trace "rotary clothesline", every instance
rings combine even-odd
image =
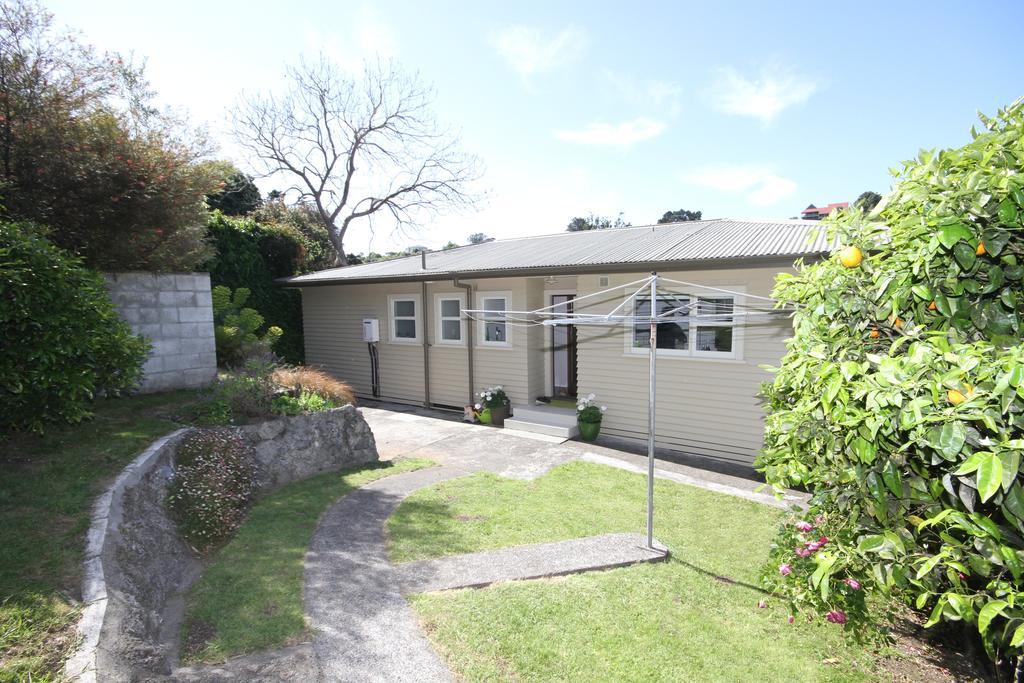
[[[648,461],[647,484],[647,546],[653,549],[653,490],[654,468],[657,352],[657,328],[658,324],[702,323],[721,326],[725,323],[747,326],[750,319],[778,318],[790,311],[776,306],[760,308],[743,305],[736,311],[735,297],[777,303],[773,298],[713,286],[665,278],[654,272],[648,277],[574,298],[570,301],[546,306],[530,311],[475,309],[464,309],[460,312],[471,320],[487,323],[496,323],[519,327],[576,325],[581,326],[615,326],[632,327],[635,331],[639,325],[648,325],[649,340],[647,349],[655,349],[655,353],[649,353]],[[703,301],[698,292],[685,293],[662,290],[662,298],[675,297],[680,305],[658,313],[659,292],[658,287],[660,281],[712,293],[725,294],[735,298],[732,305],[713,303],[709,304],[717,311],[719,306],[728,307],[728,312],[702,313],[702,307],[709,307],[708,296]],[[635,286],[635,290],[608,313],[583,313],[566,311],[567,302],[575,306],[580,302],[604,295],[610,299],[624,290]],[[638,302],[647,302],[650,312],[646,315],[637,315]],[[632,314],[619,313],[632,302]]]

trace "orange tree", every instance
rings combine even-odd
[[[757,465],[774,486],[804,486],[813,493],[810,510],[782,527],[765,577],[794,610],[811,610],[859,635],[871,634],[882,621],[876,609],[901,599],[928,613],[927,625],[958,620],[977,630],[998,671],[1024,667],[1024,488],[1019,476],[1024,439],[1024,346],[1021,341],[1024,293],[1024,100],[990,118],[982,116],[983,129],[963,148],[923,152],[897,172],[894,190],[871,214],[845,211],[828,225],[846,249],[777,280],[775,297],[796,307],[793,338],[773,380],[764,386],[769,406],[765,445]]]

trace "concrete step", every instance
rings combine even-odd
[[[573,409],[548,406],[534,406],[518,405],[513,407],[513,417],[518,420],[541,424],[566,427],[574,427],[576,423],[576,411]]]
[[[571,426],[547,424],[525,420],[520,417],[518,408],[516,408],[516,418],[509,418],[504,421],[504,428],[510,430],[528,432],[567,439],[571,438],[578,435],[578,428],[574,421]]]

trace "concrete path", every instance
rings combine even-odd
[[[655,549],[646,548],[646,537],[640,534],[619,533],[569,540],[512,547],[407,563],[397,566],[401,591],[406,594],[463,588],[477,588],[503,581],[533,579],[627,566],[643,562],[664,560],[668,557],[668,550],[656,542]]]

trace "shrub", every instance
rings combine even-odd
[[[770,583],[789,599],[794,610],[806,606],[859,633],[869,633],[877,616],[863,607],[863,592],[899,598],[928,611],[927,625],[956,620],[976,630],[999,667],[1020,656],[1024,635],[1024,491],[1019,478],[1024,437],[1024,346],[1021,342],[1021,319],[1024,314],[1024,112],[1020,101],[993,119],[982,117],[985,129],[963,148],[925,153],[905,164],[892,193],[870,214],[843,211],[831,226],[845,244],[861,250],[843,263],[835,257],[779,277],[774,296],[798,304],[788,351],[765,392],[770,404],[764,450],[757,463],[772,484],[805,486],[813,492],[811,511],[800,527],[815,526],[797,537],[786,527],[773,554]]]
[[[294,394],[311,393],[319,396],[329,401],[336,406],[354,404],[356,400],[354,392],[348,384],[338,380],[321,370],[303,366],[295,367],[278,367],[273,372],[271,378],[275,385],[289,390]]]
[[[77,422],[89,416],[92,399],[132,388],[140,380],[149,345],[142,338],[135,336],[115,312],[101,276],[83,267],[80,261],[51,244],[35,227],[23,224],[0,223],[0,340],[0,405],[0,427],[41,431],[46,421]]]
[[[295,415],[320,412],[338,407],[329,400],[317,394],[304,391],[296,397],[289,395],[281,395],[274,398],[272,404],[274,412],[283,415]]]
[[[215,286],[212,291],[212,304],[215,321],[215,334],[216,350],[219,363],[226,367],[232,367],[243,363],[250,357],[270,349],[283,333],[280,327],[271,326],[260,335],[260,331],[264,324],[264,318],[255,309],[244,307],[250,293],[247,288],[239,288],[233,292],[225,286]]]
[[[167,505],[184,538],[198,550],[205,551],[226,541],[239,526],[256,491],[255,469],[246,447],[240,436],[228,430],[218,429],[205,429],[187,434],[175,452],[176,467],[174,477],[168,488]]]

